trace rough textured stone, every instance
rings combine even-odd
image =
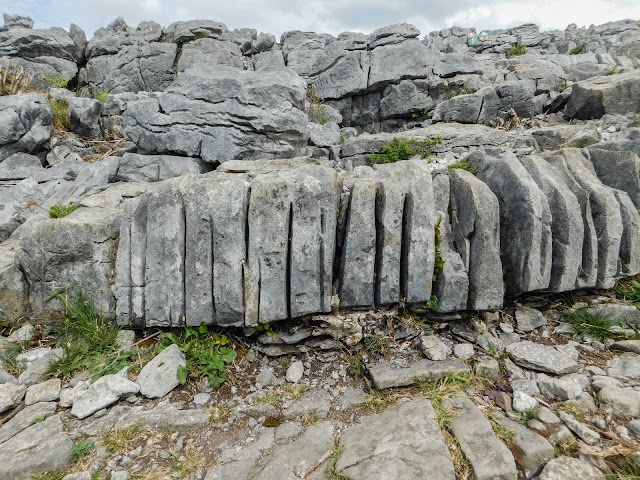
[[[612,377],[622,381],[635,382],[640,382],[640,355],[633,353],[624,353],[618,357],[614,358],[608,362],[607,369],[607,374]]]
[[[542,436],[536,433],[519,423],[503,417],[498,417],[497,422],[515,433],[513,444],[508,447],[513,455],[516,462],[524,474],[526,478],[532,478],[539,474],[545,465],[551,460],[555,458],[555,454],[553,446]]]
[[[640,392],[630,388],[622,388],[615,385],[604,385],[598,393],[598,399],[605,408],[617,414],[631,417],[640,418]]]
[[[140,389],[139,385],[119,375],[106,375],[95,381],[87,390],[80,392],[75,396],[71,414],[80,419],[86,418],[101,409],[109,406],[116,402],[121,398],[125,398],[131,395],[138,393]]]
[[[534,343],[529,341],[524,341],[507,346],[506,350],[514,362],[523,367],[557,375],[576,372],[579,368],[579,364],[571,356],[552,347]]]
[[[515,156],[511,154],[483,154],[479,152],[471,155],[470,162],[479,167],[478,178],[487,184],[496,195],[500,204],[500,244],[507,290],[513,292],[526,292],[547,288],[550,284],[552,249],[551,226],[552,219],[547,198]]]
[[[53,119],[51,110],[44,96],[36,93],[0,96],[0,162],[18,152],[34,153],[47,142],[53,133]]]
[[[405,386],[411,385],[415,383],[436,380],[451,374],[469,372],[469,367],[460,361],[455,359],[451,359],[440,361],[433,361],[424,359],[413,363],[406,367],[395,367],[389,362],[384,361],[372,366],[367,367],[369,372],[377,389],[382,389]]]
[[[463,170],[454,170],[449,173],[451,184],[452,229],[457,250],[460,254],[468,274],[469,282],[468,308],[472,310],[490,310],[502,307],[504,291],[502,275],[502,264],[500,259],[499,224],[500,214],[498,200],[486,185],[470,173]]]
[[[6,383],[1,385],[0,386],[0,412],[4,412],[17,406],[22,400],[27,390],[26,386],[22,385],[17,385],[10,383]]]
[[[606,114],[625,114],[631,112],[636,113],[640,112],[640,72],[633,70],[632,71],[615,75],[599,77],[579,82],[573,86],[572,93],[565,110],[565,115],[569,118],[588,119],[599,118]]]
[[[341,435],[340,442],[345,447],[336,465],[337,472],[355,480],[362,480],[372,478],[387,478],[394,476],[405,479],[418,479],[429,478],[435,475],[440,479],[455,479],[454,470],[432,406],[427,400],[416,399],[389,408],[385,412],[362,418],[359,424],[348,429]]]
[[[61,387],[61,379],[51,379],[41,383],[30,386],[27,390],[25,397],[25,405],[31,405],[40,402],[47,402],[56,401],[59,399]]]
[[[285,378],[288,382],[292,383],[296,383],[300,381],[304,374],[304,366],[301,361],[295,359],[290,365],[287,370]]]
[[[138,376],[137,382],[140,387],[140,393],[146,397],[151,398],[156,398],[163,397],[179,385],[180,382],[177,374],[179,369],[186,366],[186,357],[177,344],[172,344],[157,355],[143,367]]]
[[[0,445],[7,441],[22,431],[28,428],[35,423],[41,421],[54,414],[57,406],[55,402],[43,402],[27,406],[6,423],[0,427]]]
[[[139,152],[146,154],[166,154],[199,157],[208,162],[222,162],[233,159],[282,158],[294,156],[306,143],[307,116],[304,110],[305,85],[303,81],[290,71],[256,73],[225,67],[210,67],[200,65],[183,73],[157,97],[130,104],[126,112],[126,132],[137,143]]]
[[[563,480],[573,478],[584,480],[605,480],[607,476],[591,464],[575,458],[567,457],[562,456],[552,460],[546,465],[539,477],[540,480]]]
[[[438,336],[432,335],[423,335],[420,339],[420,344],[422,352],[429,360],[438,361],[445,360],[451,352],[451,348],[441,341]]]
[[[476,480],[493,480],[504,479],[515,480],[517,476],[516,465],[512,454],[507,448],[496,436],[489,421],[485,417],[481,410],[476,407],[471,400],[465,397],[455,397],[444,401],[445,405],[453,411],[453,419],[451,423],[451,431],[455,436],[465,456],[471,465]]]
[[[73,441],[63,432],[63,424],[58,414],[31,426],[0,445],[0,477],[21,480],[30,479],[35,474],[64,469],[67,463],[73,447]]]
[[[516,309],[515,314],[518,330],[522,332],[529,332],[539,327],[546,325],[547,322],[543,314],[538,310],[525,306],[521,306]]]

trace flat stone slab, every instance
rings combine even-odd
[[[431,478],[441,480],[455,479],[454,468],[433,408],[427,399],[415,399],[389,408],[384,412],[362,418],[358,424],[345,431],[339,441],[345,448],[336,464],[336,472],[353,480],[387,479],[418,480]]]
[[[420,382],[437,380],[451,374],[470,373],[470,368],[458,359],[449,359],[441,361],[434,361],[423,359],[411,364],[407,367],[396,367],[390,362],[386,361],[380,362],[376,365],[367,367],[376,388],[380,390],[390,388],[408,386]]]
[[[529,341],[524,341],[507,346],[506,350],[510,355],[511,359],[517,364],[523,367],[556,375],[568,374],[578,371],[579,363],[566,353],[560,351],[553,347],[534,343]]]
[[[41,421],[52,415],[56,409],[56,402],[43,402],[32,405],[26,407],[0,428],[0,444],[5,442],[22,431],[28,428],[32,425]]]
[[[633,353],[625,353],[613,359],[608,362],[607,374],[612,377],[625,382],[629,381],[632,382],[640,382],[640,355]]]
[[[471,465],[476,480],[516,480],[517,476],[516,464],[513,456],[507,447],[498,438],[494,432],[490,423],[479,408],[469,399],[465,397],[455,397],[445,401],[444,405],[452,410],[454,418],[451,423],[451,430],[458,441],[465,456]]]
[[[610,348],[613,350],[617,350],[622,351],[634,353],[640,355],[640,340],[620,340],[622,341],[617,341],[612,344]]]
[[[559,457],[550,461],[546,466],[539,477],[539,480],[566,480],[570,479],[591,480],[606,480],[607,476],[594,466],[579,459],[568,457]]]
[[[140,386],[140,393],[146,397],[151,398],[159,398],[166,395],[179,385],[180,382],[177,373],[179,368],[186,366],[186,359],[185,355],[175,343],[166,348],[143,367],[138,377],[137,382]]]

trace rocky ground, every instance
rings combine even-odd
[[[47,327],[25,324],[0,340],[5,361],[0,376],[0,477],[50,479],[158,479],[171,478],[210,479],[363,478],[512,479],[521,478],[562,479],[638,478],[640,471],[640,311],[607,291],[564,298],[526,298],[502,311],[473,316],[412,315],[394,310],[345,313],[317,316],[303,324],[279,326],[247,337],[227,331],[238,357],[228,366],[228,380],[218,389],[196,376],[180,386],[177,371],[187,360],[176,343],[154,357],[160,332],[121,330],[118,335],[118,351],[137,352],[124,370],[92,380],[86,372],[59,378],[46,373],[50,364],[69,350]],[[9,356],[12,344],[23,351],[16,357]]]

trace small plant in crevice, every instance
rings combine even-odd
[[[376,163],[393,163],[402,160],[407,160],[415,156],[419,156],[424,159],[431,156],[430,147],[442,144],[443,139],[439,137],[434,137],[429,139],[421,140],[414,138],[408,139],[395,137],[388,143],[382,146],[382,153],[371,152],[370,159]]]
[[[554,447],[555,457],[565,456],[572,457],[577,457],[579,450],[579,444],[575,439],[571,439],[557,444]]]
[[[55,204],[49,208],[48,213],[50,218],[55,219],[63,218],[75,211],[78,207],[75,204],[75,202],[71,202],[65,205]]]
[[[568,83],[565,79],[563,79],[559,81],[557,87],[559,92],[562,92],[568,88],[569,88],[569,84]]]
[[[183,331],[179,333],[167,332],[163,334],[158,347],[160,351],[172,344],[176,344],[186,356],[186,366],[179,368],[177,374],[181,384],[185,384],[188,379],[197,379],[207,377],[210,385],[216,389],[228,380],[227,365],[235,360],[237,353],[228,337],[217,333],[209,332],[208,327],[203,323],[198,327],[185,327]]]
[[[468,157],[457,163],[449,164],[447,167],[448,170],[460,169],[465,170],[475,175],[478,173],[478,169],[479,168],[470,166],[468,161]]]
[[[28,71],[23,67],[9,62],[4,62],[0,64],[0,95],[14,95],[24,93],[33,89],[32,83],[33,79],[33,74]]]
[[[476,93],[476,89],[455,84],[453,84],[448,86],[448,91],[446,94],[446,98],[449,99],[462,95],[467,95]]]
[[[52,111],[53,123],[54,129],[59,132],[62,131],[68,131],[70,126],[69,117],[69,105],[68,101],[60,98],[56,98],[48,97],[47,100]]]
[[[412,118],[417,120],[422,119],[427,119],[431,118],[433,112],[429,109],[423,108],[411,108],[410,110],[411,116]]]
[[[527,49],[525,45],[519,44],[514,44],[506,50],[506,52],[507,56],[511,57],[512,56],[519,56],[523,55],[527,53]]]
[[[205,30],[204,31],[200,31],[195,33],[196,40],[197,39],[209,38],[210,34],[210,32]]]
[[[178,475],[178,478],[187,478],[195,471],[206,466],[207,461],[205,456],[194,444],[190,444],[185,447],[181,453],[170,451],[169,452],[176,462],[173,467],[173,471]]]
[[[640,310],[640,279],[634,278],[630,279],[622,280],[618,281],[614,289],[615,294],[620,298],[624,300],[633,303]],[[639,114],[637,120],[640,121],[640,116]]]
[[[571,49],[570,48],[569,54],[572,55],[576,55],[581,54],[584,50],[584,45],[579,45],[581,46],[577,46]]]
[[[610,338],[615,339],[621,339],[628,338],[623,334],[611,329],[612,325],[617,323],[624,324],[624,322],[620,322],[613,319],[592,314],[585,308],[573,310],[564,307],[560,312],[564,318],[573,328],[576,334],[580,336],[587,336],[596,340],[602,340]],[[629,324],[629,328],[637,332],[634,337],[639,338],[637,327]]]
[[[343,452],[344,448],[342,445],[337,445],[331,452],[331,454],[327,462],[325,470],[330,480],[349,480],[349,478],[336,472],[336,465],[339,459]]]
[[[99,101],[103,104],[109,95],[110,91],[111,90],[107,89],[106,90],[99,92],[95,92],[93,93],[93,97],[94,99]]]
[[[93,440],[89,439],[85,439],[76,443],[73,448],[70,454],[70,459],[72,462],[76,462],[89,455],[95,451],[96,446]]]
[[[62,311],[58,313],[60,318],[59,324],[54,330],[60,346],[64,349],[65,355],[50,366],[47,374],[51,377],[68,377],[78,372],[86,372],[95,376],[103,374],[114,373],[131,364],[134,354],[130,352],[121,352],[116,341],[120,328],[102,314],[97,308],[92,300],[85,293],[73,291],[69,296],[63,292],[54,293],[48,301],[57,299],[62,307]]]
[[[314,86],[309,86],[307,90],[307,99],[309,104],[307,113],[309,121],[323,125],[325,125],[329,120],[325,104],[317,97],[316,92]]]
[[[126,427],[120,428],[116,427],[110,431],[103,434],[100,441],[101,443],[107,451],[112,454],[122,454],[128,451],[130,445],[140,432],[140,424],[133,424]]]
[[[69,84],[76,76],[75,74],[69,75],[59,74],[55,74],[48,77],[44,77],[43,80],[48,83],[53,87],[62,88],[67,88]]]
[[[487,417],[491,424],[493,430],[497,437],[506,445],[510,448],[515,442],[515,431],[503,425],[489,415]]]
[[[431,311],[437,311],[438,307],[438,297],[435,295],[431,295],[430,299],[426,302],[426,308]]]
[[[611,76],[611,75],[615,75],[619,73],[618,66],[616,66],[618,65],[614,66],[606,72],[606,75]]]
[[[537,406],[536,408],[532,408],[521,412],[516,412],[517,419],[519,422],[525,425],[531,420],[535,418],[535,415],[538,409]]]

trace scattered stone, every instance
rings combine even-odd
[[[2,444],[0,450],[0,478],[13,479],[23,479],[30,478],[34,474],[62,470],[66,465],[73,447],[73,442],[63,430],[63,424],[58,414],[33,425],[17,434]]]
[[[510,396],[505,392],[496,392],[493,396],[494,403],[504,411],[509,412],[513,411],[512,400]]]
[[[411,364],[407,367],[395,367],[391,362],[385,361],[380,362],[373,366],[367,366],[367,368],[376,388],[380,390],[390,388],[412,385],[416,383],[437,380],[446,376],[470,372],[470,368],[459,360],[455,359],[449,359],[435,362],[430,360],[424,359]]]
[[[17,378],[7,372],[2,368],[0,366],[0,385],[7,383],[17,384],[18,382]]]
[[[517,476],[516,465],[512,454],[502,442],[498,439],[493,430],[490,423],[479,408],[469,399],[465,397],[455,397],[445,401],[446,405],[453,410],[453,418],[451,425],[451,430],[456,438],[466,458],[471,465],[476,480],[515,480]]]
[[[41,349],[36,349],[42,351],[40,356],[32,361],[28,362],[25,370],[18,376],[18,383],[29,386],[42,382],[45,378],[45,376],[51,365],[64,356],[64,350],[61,348],[52,349],[49,347],[44,347]]]
[[[497,381],[500,376],[500,367],[499,362],[495,359],[485,359],[477,362],[474,366],[476,375],[482,377],[486,378],[493,381]]]
[[[445,360],[451,353],[451,348],[447,345],[436,335],[424,335],[420,337],[420,346],[423,353],[429,360],[438,361]]]
[[[11,419],[0,428],[0,445],[27,428],[36,423],[43,421],[48,417],[54,414],[56,410],[56,404],[53,402],[43,402],[28,406],[19,412]]]
[[[579,368],[578,362],[568,354],[560,351],[552,347],[527,341],[523,341],[515,344],[510,345],[505,349],[510,355],[511,359],[517,364],[523,367],[548,373],[559,375],[576,372]]]
[[[263,387],[268,386],[275,385],[278,383],[273,371],[272,367],[264,367],[256,377],[255,383]]]
[[[584,388],[590,383],[585,375],[571,374],[556,378],[550,377],[541,373],[537,378],[537,383],[541,394],[547,397],[564,401],[576,399],[582,395]]]
[[[135,331],[123,329],[118,332],[116,339],[116,343],[118,346],[118,348],[124,351],[128,351],[132,349],[136,340],[134,339],[136,338]]]
[[[211,398],[211,394],[207,393],[199,393],[195,395],[194,396],[193,403],[196,405],[200,406],[205,405],[208,403]]]
[[[552,460],[546,465],[539,477],[539,480],[566,480],[570,479],[591,480],[606,480],[607,477],[602,472],[592,465],[579,459],[563,456]]]
[[[429,401],[422,399],[416,399],[390,407],[383,412],[362,418],[357,425],[349,428],[341,435],[340,442],[344,448],[336,464],[337,473],[353,480],[364,480],[374,478],[397,478],[418,480],[432,477],[437,471],[437,479],[453,480],[455,476],[453,465],[437,421],[435,412]]]
[[[607,367],[607,374],[612,377],[625,382],[640,382],[640,355],[633,353],[625,353],[609,361]]]
[[[56,401],[60,398],[61,383],[61,379],[51,379],[44,382],[28,387],[25,397],[25,405],[31,405],[40,402],[47,402]]]
[[[88,471],[84,471],[86,472],[81,472],[68,474],[64,476],[62,480],[92,480],[92,473]],[[111,472],[111,480],[117,479],[120,480],[128,480],[128,475],[123,479],[117,476],[118,472]]]
[[[521,332],[527,333],[547,324],[547,322],[543,314],[539,310],[525,306],[521,306],[516,309],[515,314],[517,325],[517,329]]]
[[[302,362],[298,360],[293,360],[287,370],[285,378],[287,382],[292,383],[298,383],[303,378],[304,374],[304,366]]]
[[[327,416],[331,406],[331,395],[323,389],[315,389],[306,393],[299,399],[283,410],[283,415],[287,418],[294,418],[306,415],[312,415],[320,418],[324,418]]]
[[[551,459],[555,458],[555,454],[553,446],[542,436],[530,430],[521,424],[503,417],[497,417],[497,422],[508,429],[514,432],[514,440],[512,445],[507,445],[511,451],[517,464],[524,473],[526,478],[531,478],[539,474],[542,469]]]
[[[30,323],[26,323],[18,329],[11,333],[7,339],[11,342],[15,343],[22,342],[26,342],[30,341],[34,338],[36,331],[34,326]]]
[[[95,381],[89,388],[78,393],[74,398],[73,406],[71,410],[71,414],[80,419],[85,418],[104,408],[108,407],[122,398],[138,393],[140,389],[139,385],[117,374],[103,376]]]
[[[640,418],[640,392],[632,388],[624,388],[614,385],[604,385],[598,393],[598,399],[605,409],[619,415]]]
[[[502,322],[504,323],[502,323],[499,324],[500,330],[505,333],[510,334],[515,332],[514,328],[511,324]]]
[[[535,409],[538,405],[538,401],[534,398],[528,395],[522,391],[515,391],[513,394],[513,409],[517,412],[524,412],[529,411]]]
[[[612,350],[616,350],[634,353],[640,355],[640,340],[620,340],[622,341],[617,341],[613,343],[610,347]]]
[[[356,408],[365,404],[366,402],[366,395],[364,391],[360,388],[347,388],[339,398],[339,409],[344,410]]]
[[[474,353],[474,348],[472,344],[464,343],[460,344],[456,344],[453,350],[455,356],[462,360],[468,360],[473,357]]]
[[[186,358],[184,354],[176,344],[172,344],[155,357],[143,367],[137,379],[140,393],[149,398],[159,398],[164,396],[180,384],[178,373],[179,368],[186,366]],[[136,391],[132,391],[131,393],[137,393]]]
[[[17,385],[10,383],[7,383],[0,385],[0,413],[16,407],[23,399],[27,390],[27,387],[23,385]]]
[[[532,397],[534,397],[540,394],[540,389],[539,391],[537,380],[515,380],[511,382],[511,387],[513,391],[521,391]]]
[[[565,412],[560,411],[558,414],[562,421],[566,424],[568,428],[589,445],[593,445],[597,443],[600,439],[600,435],[596,432],[592,430],[585,425],[580,422],[571,415]]]

